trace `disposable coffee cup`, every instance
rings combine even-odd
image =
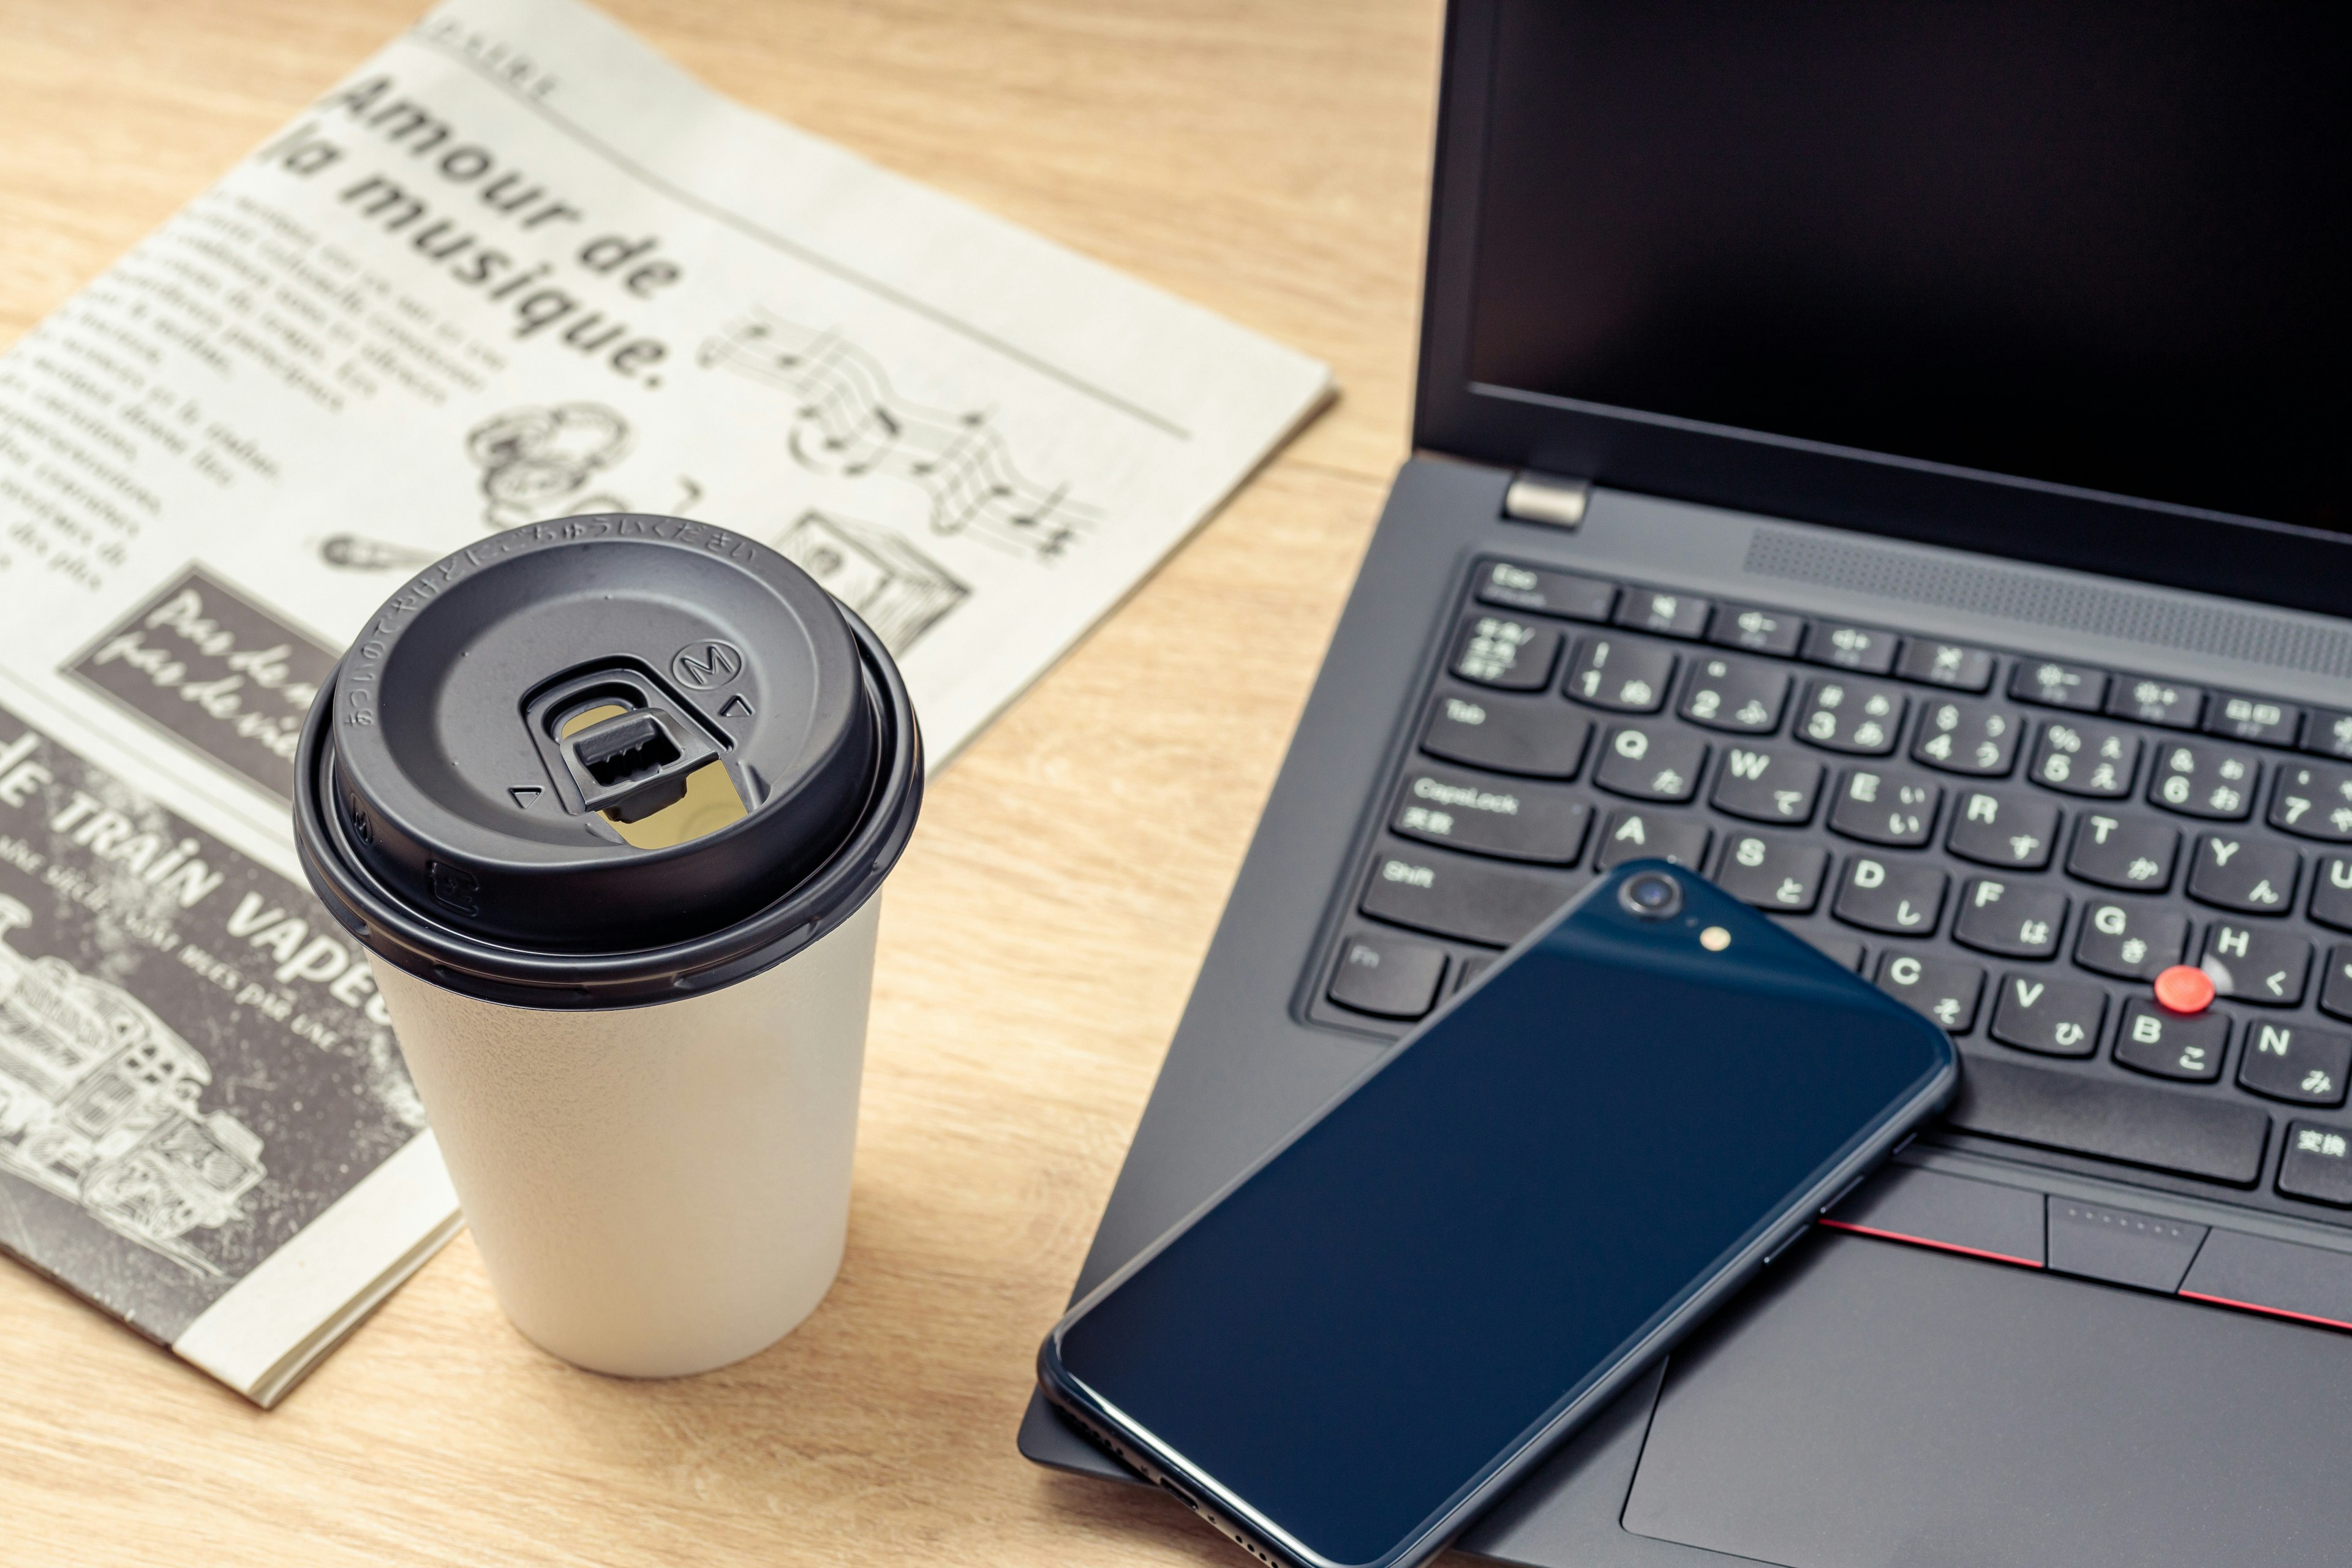
[[[761,1350],[793,1329],[825,1295],[843,1253],[880,889],[912,832],[922,789],[921,742],[903,680],[878,638],[793,563],[741,534],[672,518],[609,514],[525,526],[467,547],[421,573],[375,614],[322,689],[300,738],[294,826],[304,870],[329,909],[365,948],[500,1305],[524,1334],[563,1360],[605,1373],[661,1377],[709,1370]]]

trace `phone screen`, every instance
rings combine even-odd
[[[1602,887],[1407,1044],[1279,1153],[1059,1331],[1059,1370],[1171,1453],[1330,1563],[1374,1563],[1431,1521],[1717,1274],[1813,1185],[1950,1075],[1951,1045],[1933,1026],[1702,882],[1676,875],[1687,896],[1671,919],[1643,918]]]

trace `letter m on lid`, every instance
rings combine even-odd
[[[727,642],[712,640],[689,645],[674,655],[670,667],[673,678],[689,689],[707,690],[733,680],[743,668],[743,658],[739,650]]]

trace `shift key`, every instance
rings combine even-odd
[[[1375,858],[1360,904],[1362,912],[1372,918],[1446,937],[1494,946],[1507,946],[1538,926],[1564,904],[1576,887],[1570,879],[1523,871],[1390,842]]]

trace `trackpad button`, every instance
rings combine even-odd
[[[1632,1532],[1794,1568],[1885,1568],[1891,1565],[2126,1565],[2301,1561],[2315,1542],[2352,1542],[2352,1489],[2343,1484],[2343,1435],[2352,1415],[2352,1336],[1898,1245],[1822,1233],[1791,1256],[1787,1273],[1731,1308],[1672,1361],[1622,1521]]]

